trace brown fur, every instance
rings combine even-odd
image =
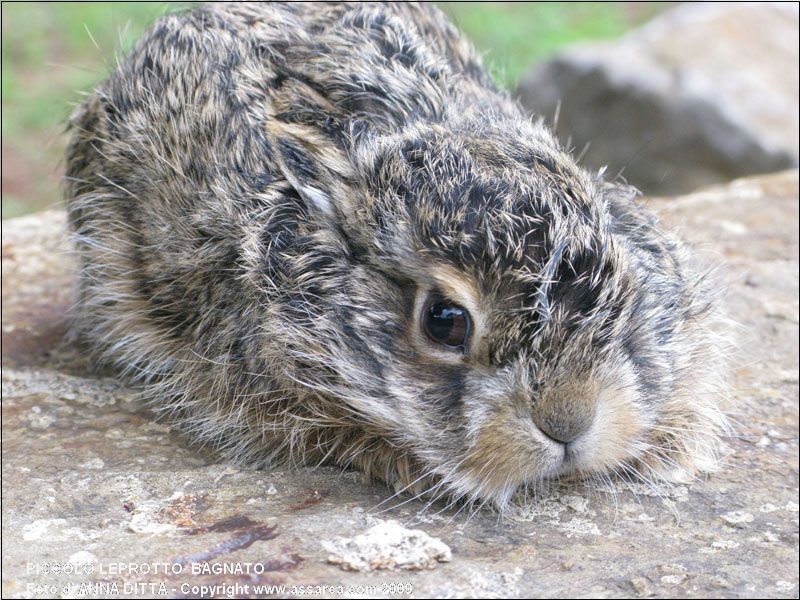
[[[705,286],[678,243],[660,232],[653,217],[633,201],[634,192],[581,169],[540,122],[530,121],[506,93],[496,88],[470,45],[434,6],[402,3],[245,4],[225,3],[162,18],[74,114],[68,157],[68,212],[82,263],[77,325],[99,361],[112,363],[196,441],[213,445],[229,459],[263,466],[284,459],[351,465],[402,490],[506,504],[516,489],[559,475],[639,469],[645,475],[708,464],[722,420],[717,405],[718,345],[711,328],[716,315]],[[475,333],[464,352],[437,346],[421,333],[420,308],[434,289],[471,312]],[[559,444],[547,432],[574,441]]]

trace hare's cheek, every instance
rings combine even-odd
[[[638,391],[635,374],[632,369],[617,368],[614,385],[603,382],[598,385],[592,420],[581,435],[567,445],[565,465],[566,470],[575,470],[583,472],[602,472],[612,470],[640,455],[646,448],[645,438],[652,425],[651,411],[642,400]]]
[[[529,417],[522,416],[510,405],[504,409],[493,413],[479,424],[474,424],[468,436],[471,444],[459,466],[454,482],[455,486],[468,496],[490,499],[501,506],[507,502],[518,486],[529,481],[539,480],[555,475],[563,461],[564,452],[562,446],[547,439],[535,426]]]

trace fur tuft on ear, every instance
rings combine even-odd
[[[331,133],[331,114],[336,112],[331,104],[306,84],[295,80],[287,80],[271,96],[271,102],[268,110],[267,133],[281,173],[303,199],[323,217],[337,219],[350,212],[353,193],[354,169],[339,137]]]

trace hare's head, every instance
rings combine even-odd
[[[335,135],[304,123],[274,120],[269,128],[285,177],[310,207],[317,235],[338,258],[334,261],[315,260],[312,251],[299,268],[315,291],[300,311],[301,323],[288,324],[298,342],[298,355],[316,366],[306,384],[330,395],[415,465],[413,473],[466,497],[489,499],[502,506],[519,486],[565,474],[604,473],[644,464],[662,471],[695,467],[712,453],[718,412],[695,386],[709,341],[702,328],[704,309],[693,274],[686,272],[677,246],[657,233],[651,218],[634,206],[630,190],[606,185],[581,170],[541,126],[518,117],[465,109],[411,124],[394,132],[370,130],[350,121]]]

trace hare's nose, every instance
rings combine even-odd
[[[538,428],[548,437],[560,443],[567,444],[574,441],[583,435],[591,426],[593,419],[593,412],[590,407],[579,403],[561,403],[557,405],[553,402],[537,402],[533,409],[533,419]]]

